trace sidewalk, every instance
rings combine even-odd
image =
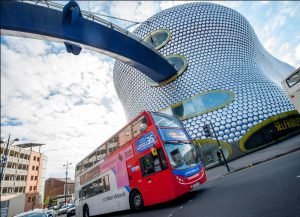
[[[264,162],[284,155],[295,151],[299,151],[300,149],[300,134],[279,143],[252,153],[244,156],[235,160],[228,162],[229,167],[231,172],[230,173],[238,171]],[[208,182],[209,181],[210,181],[218,178],[228,174],[228,172],[225,165],[223,166],[224,165],[216,167],[206,170]]]

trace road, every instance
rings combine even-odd
[[[209,182],[204,185],[198,190],[187,194],[171,202],[149,207],[139,213],[134,213],[130,211],[121,212],[104,215],[100,217],[110,217],[112,216],[123,217],[213,217],[300,217],[300,151],[295,152],[273,160],[223,177]]]

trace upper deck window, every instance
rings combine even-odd
[[[152,116],[156,126],[161,127],[168,127],[179,128],[183,128],[182,124],[181,123],[176,117],[164,114],[158,113],[152,113]]]

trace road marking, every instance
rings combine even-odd
[[[174,216],[173,215],[173,214],[169,214],[168,217]]]
[[[191,200],[187,201],[190,203],[193,201]]]
[[[299,175],[297,176],[296,177],[296,178],[300,178],[300,175]]]
[[[182,206],[180,207],[178,208],[181,209],[184,207]]]

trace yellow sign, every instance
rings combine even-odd
[[[276,126],[277,131],[281,131],[287,129],[296,127],[300,127],[300,117],[296,117],[298,118],[286,120],[282,120],[274,122],[275,128]]]
[[[151,151],[153,156],[157,156],[158,155],[157,150],[156,148],[151,148]]]

